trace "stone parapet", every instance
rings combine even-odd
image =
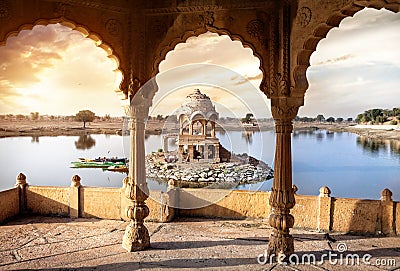
[[[13,188],[8,190],[2,191],[0,193],[0,224],[19,214],[19,189],[17,188]]]
[[[291,212],[295,220],[294,228],[311,229],[326,232],[339,232],[374,235],[400,235],[400,202],[394,202],[391,198],[390,191],[382,191],[382,200],[373,200],[329,197],[328,188],[324,188],[319,196],[295,195],[296,204]],[[124,188],[108,188],[77,186],[63,187],[51,187],[27,186],[22,194],[19,187],[0,192],[0,224],[18,214],[56,215],[74,218],[97,218],[122,220],[129,221],[126,210],[130,203],[124,195]],[[179,188],[171,181],[170,186],[167,192],[157,191],[150,191],[146,204],[151,212],[145,221],[166,222],[172,221],[176,217],[201,217],[234,219],[257,218],[267,219],[271,213],[268,203],[272,192],[213,189],[203,189]],[[26,197],[26,208],[20,208],[20,197]]]

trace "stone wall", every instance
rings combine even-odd
[[[206,217],[235,218],[237,219],[249,217],[258,218],[265,218],[269,217],[270,211],[268,204],[270,192],[238,191],[234,191],[215,189],[188,189],[180,189],[178,197],[179,199],[177,207],[179,208],[179,216]]]
[[[26,187],[26,193],[27,211],[28,213],[44,215],[52,215],[69,216],[69,188],[61,187],[47,187],[31,186]]]
[[[336,198],[331,202],[333,203],[332,226],[332,231],[344,232],[367,233],[375,233],[379,230],[377,225],[380,214],[380,201],[374,200],[362,200],[352,199]]]
[[[19,193],[18,188],[14,188],[9,190],[1,191],[0,194],[0,224],[6,221],[12,217],[17,215],[18,213],[19,215]]]
[[[348,198],[331,198],[329,190],[321,189],[321,194],[317,196],[295,195],[296,204],[291,213],[295,219],[295,228],[313,229],[326,232],[331,231],[360,234],[381,234],[392,235],[400,233],[400,203],[389,200],[364,200]],[[180,189],[177,196],[179,209],[176,214],[180,216],[241,219],[249,217],[254,218],[268,218],[270,214],[270,208],[268,204],[270,192],[236,191],[201,189]],[[196,205],[205,205],[195,209]],[[219,198],[215,195],[220,195]]]
[[[115,188],[108,188],[86,187],[80,187],[79,208],[79,216],[86,218],[93,218],[91,217],[110,219],[116,219],[120,218],[121,214],[121,189]]]
[[[54,215],[75,217],[91,218],[116,219],[128,220],[125,213],[126,208],[130,202],[125,197],[122,189],[118,188],[80,187],[50,187],[28,186],[26,189],[26,198],[27,206],[25,212],[29,214],[48,215]],[[12,189],[0,193],[0,201],[1,205],[0,222],[2,222],[1,218],[4,214],[5,219],[19,213],[19,202],[18,189]],[[146,220],[159,221],[163,216],[162,211],[166,209],[161,207],[160,200],[162,195],[161,191],[151,191],[149,198],[146,202],[150,210],[150,214]],[[3,210],[3,200],[8,203]]]
[[[295,195],[296,204],[291,212],[295,219],[295,227],[325,231],[348,232],[360,234],[384,234],[389,235],[400,234],[400,203],[391,201],[391,192],[387,190],[385,196],[382,192],[382,200],[365,200],[346,198],[336,198],[330,197],[330,190],[325,187],[320,190],[320,196]],[[104,188],[79,186],[63,187],[47,187],[27,186],[23,189],[17,188],[0,192],[0,223],[9,218],[19,213],[46,215],[55,215],[88,218],[92,217],[108,219],[128,220],[125,211],[130,201],[125,198],[124,189],[118,188]],[[202,217],[235,219],[254,218],[268,218],[271,212],[269,205],[270,192],[254,191],[237,191],[218,189],[186,189],[174,188],[165,193],[158,191],[151,191],[146,203],[151,212],[146,221],[171,221],[175,216],[188,217]]]

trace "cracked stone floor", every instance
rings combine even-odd
[[[122,249],[121,242],[127,222],[111,220],[91,219],[76,219],[53,217],[26,217],[15,219],[0,226],[0,270],[172,270],[182,269],[191,270],[355,270],[400,270],[400,237],[372,237],[336,234],[330,235],[338,241],[331,244],[333,249],[331,253],[329,245],[323,238],[323,233],[293,229],[296,253],[290,265],[276,264],[259,264],[257,260],[263,261],[264,257],[258,257],[266,250],[271,229],[266,220],[234,220],[182,218],[170,223],[146,223],[151,236],[151,248],[144,251],[129,253]],[[359,256],[359,265],[358,263],[355,255]],[[315,257],[314,264],[309,264]],[[300,261],[295,263],[296,256]],[[346,250],[342,253],[337,250]],[[301,264],[301,258],[305,264]]]

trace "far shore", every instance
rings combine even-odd
[[[127,127],[120,121],[115,120],[111,121],[97,121],[86,123],[86,128],[83,128],[83,123],[81,122],[55,120],[51,121],[13,120],[0,120],[0,137],[12,137],[27,136],[31,137],[46,136],[75,136],[91,134],[116,134],[121,135]],[[294,122],[294,130],[315,129],[321,129],[333,132],[348,132],[371,138],[383,140],[400,140],[400,126],[378,125],[359,125],[344,123],[327,123],[309,122],[305,123],[301,122]],[[178,133],[178,125],[156,120],[151,120],[146,123],[146,134],[160,134],[166,131],[169,133]],[[271,121],[259,123],[259,127],[245,129],[249,131],[263,131],[274,130],[274,123]],[[235,122],[222,124],[224,129],[230,131],[242,131],[243,129]]]

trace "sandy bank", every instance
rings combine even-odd
[[[87,134],[121,134],[126,127],[122,121],[97,121],[85,124],[87,126],[84,130],[82,122],[58,121],[31,121],[27,120],[19,121],[0,120],[0,137],[35,136],[55,136],[68,135],[73,136]],[[294,130],[309,129],[323,129],[334,132],[349,132],[370,138],[381,139],[389,139],[400,140],[400,130],[399,126],[385,125],[350,125],[346,124],[308,123],[294,122]],[[146,134],[160,134],[167,131],[172,132],[178,132],[178,127],[174,124],[151,120],[146,123]],[[223,123],[223,129],[230,131],[241,131],[244,129],[238,126],[234,121],[233,123]],[[273,130],[274,126],[273,122],[260,123],[259,130],[264,131]]]

